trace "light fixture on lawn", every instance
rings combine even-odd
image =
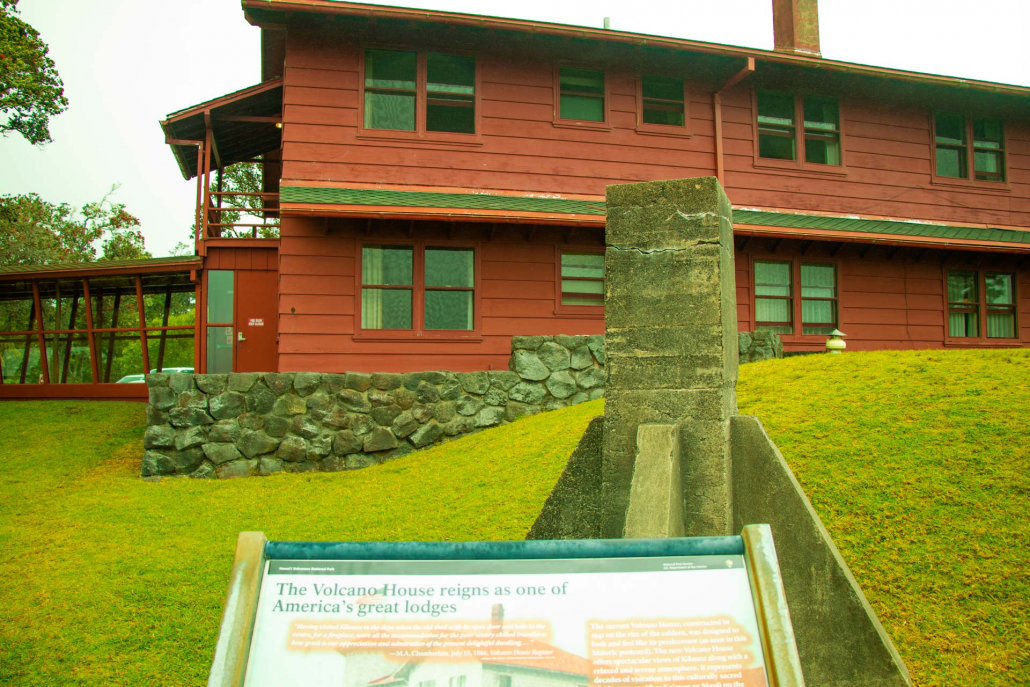
[[[827,353],[840,354],[846,349],[846,343],[843,339],[847,336],[838,329],[835,329],[829,333],[829,337],[826,342],[825,346]]]

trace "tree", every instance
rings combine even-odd
[[[90,262],[97,259],[97,247],[101,250],[100,259],[133,259],[151,256],[145,248],[139,220],[124,209],[124,204],[114,203],[108,200],[117,187],[112,187],[111,191],[98,202],[86,204],[80,211],[66,203],[51,204],[36,194],[0,196],[0,265],[41,265],[64,262]]]
[[[62,82],[53,62],[48,56],[48,47],[40,38],[37,31],[17,17],[17,0],[0,0],[0,136],[16,131],[34,145],[50,142],[49,118],[67,110],[68,102],[64,95]]]

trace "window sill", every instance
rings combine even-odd
[[[944,344],[945,347],[965,348],[1007,348],[1020,347],[1024,344],[1020,339],[1016,338],[1009,339],[995,338],[988,339],[984,338],[946,338]]]
[[[686,138],[690,138],[692,134],[686,126],[681,127],[639,124],[635,130],[637,134],[657,136]]]
[[[380,343],[385,342],[430,342],[463,343],[478,343],[483,341],[482,335],[473,333],[466,335],[455,334],[450,332],[439,334],[417,334],[413,332],[391,333],[362,333],[353,335],[353,341],[360,342]]]
[[[934,186],[942,186],[967,190],[974,190],[978,192],[987,192],[999,194],[1007,194],[1012,192],[1010,182],[999,182],[972,180],[968,179],[945,177],[940,177],[936,175],[932,175],[931,182]]]
[[[846,169],[842,166],[814,166],[810,165],[804,166],[800,166],[795,162],[785,161],[785,164],[778,164],[774,161],[765,159],[756,159],[753,165],[755,169],[764,170],[774,170],[787,173],[795,176],[822,177],[845,177],[848,173]]]
[[[482,146],[483,142],[479,134],[461,134],[431,133],[421,134],[417,132],[407,132],[391,130],[380,130],[360,129],[354,137],[358,140],[379,141],[411,143],[439,146],[470,147]]]
[[[572,120],[553,120],[553,126],[559,128],[564,128],[578,130],[609,132],[612,130],[612,125],[601,122],[595,122]]]
[[[604,321],[604,310],[603,306],[597,306],[597,311],[592,312],[559,308],[557,308],[552,312],[556,317],[572,319],[596,319]]]

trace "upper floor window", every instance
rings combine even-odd
[[[935,160],[936,177],[1005,182],[1005,145],[1003,123],[998,119],[972,117],[968,118],[961,114],[937,113],[934,118]],[[970,170],[970,158],[973,164]]]
[[[566,66],[560,66],[559,71],[559,119],[602,123],[606,121],[606,104],[604,72],[599,70]]]
[[[992,272],[981,272],[977,270],[958,270],[947,272],[948,324],[948,337],[953,338],[1003,338],[1012,339],[1017,337],[1016,320],[1015,275],[1010,273]],[[986,311],[986,332],[981,334],[980,317],[982,311]]]
[[[836,99],[822,96],[795,94],[788,92],[759,89],[756,93],[758,148],[758,157],[770,160],[793,161],[798,164],[808,164],[834,166],[842,166],[839,107]]]
[[[754,261],[755,300],[755,330],[772,331],[781,334],[794,334],[796,330],[795,324],[800,316],[802,335],[827,335],[838,327],[838,300],[835,265],[827,263],[797,263],[790,261]],[[796,298],[794,284],[799,279],[801,287],[800,299]]]
[[[684,127],[686,122],[685,98],[684,83],[682,79],[672,77],[645,75],[641,77],[641,121],[645,124],[678,127]]]
[[[472,134],[476,133],[476,85],[475,60],[471,57],[441,54],[371,49],[365,52],[364,106],[363,128],[415,132],[434,132]]]

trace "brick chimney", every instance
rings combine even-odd
[[[819,38],[818,13],[818,0],[773,0],[774,45],[776,51],[794,54],[821,57]]]

